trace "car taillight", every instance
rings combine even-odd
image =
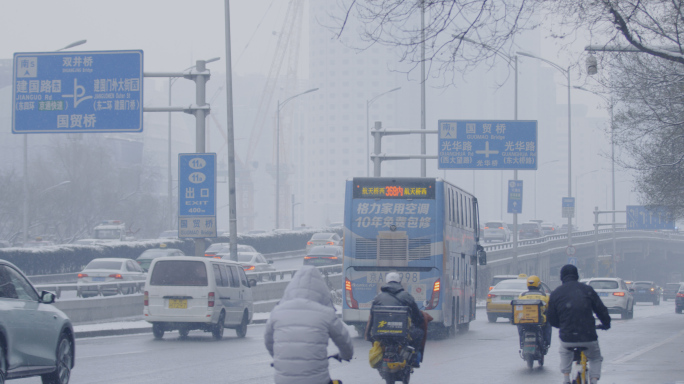
[[[679,293],[679,291],[676,295],[676,297],[684,297],[684,293]]]
[[[216,254],[206,253],[203,255],[206,257],[214,257],[215,255]]]
[[[120,274],[110,274],[109,277],[117,279],[123,279],[123,276]]]
[[[331,257],[323,257],[324,259],[337,260],[337,257],[333,256]]]
[[[614,292],[613,295],[616,296],[624,297],[625,295],[625,293],[623,292]]]
[[[306,260],[311,259],[316,257],[306,256],[303,258]]]
[[[88,275],[84,273],[80,273],[76,276],[80,279],[81,278],[88,277]]]
[[[497,228],[502,230],[505,228],[501,227],[499,227]]]
[[[312,241],[308,241],[307,244],[308,245],[313,245],[313,242]]]
[[[492,299],[496,297],[496,295],[494,294],[488,294],[487,297],[488,299]]]
[[[245,265],[247,266],[243,266],[244,271],[250,271],[255,269],[255,266]]]
[[[653,292],[654,290],[654,288],[652,288],[649,290]]]
[[[334,242],[330,241],[325,244],[329,245],[334,245]]]
[[[489,289],[490,292],[494,287],[495,286],[490,286]]]
[[[144,291],[144,306],[149,306],[149,298],[148,291]]]
[[[358,303],[353,297],[351,282],[349,279],[345,278],[345,294],[347,305],[352,309],[358,309]]]
[[[485,226],[484,229],[489,229],[489,227]]]
[[[439,302],[440,288],[440,280],[438,279],[434,282],[431,298],[429,304],[426,308],[427,310],[436,308]]]
[[[213,292],[209,292],[208,297],[208,307],[214,307],[215,301],[215,293]]]

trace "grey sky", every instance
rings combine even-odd
[[[194,60],[225,56],[224,39],[224,0],[189,1],[185,0],[148,0],[140,1],[128,0],[106,1],[80,0],[45,1],[3,0],[0,15],[0,33],[3,37],[0,46],[0,58],[11,58],[14,52],[49,51],[58,49],[74,41],[88,39],[88,43],[71,50],[114,50],[143,49],[145,56],[145,71],[178,71],[194,64]],[[280,0],[231,0],[233,69],[238,74],[268,71],[277,37],[272,32],[280,29],[287,2]],[[210,67],[213,71],[225,73],[225,63]],[[252,42],[246,51],[244,47],[254,34]]]

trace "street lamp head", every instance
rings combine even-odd
[[[597,60],[595,56],[591,54],[587,57],[586,62],[586,66],[587,74],[589,75],[593,75],[597,74]]]
[[[214,62],[220,60],[220,57],[216,57],[209,59],[205,61],[205,63],[209,63]]]
[[[57,50],[58,51],[59,51],[79,46],[86,43],[88,41],[84,39],[85,40],[80,40],[72,43],[62,48]]]

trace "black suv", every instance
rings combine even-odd
[[[662,297],[663,301],[667,301],[669,299],[675,299],[680,287],[683,283],[669,283],[665,285],[663,289],[663,293]]]
[[[536,222],[528,222],[521,224],[519,231],[519,239],[530,239],[539,238],[543,236],[543,232],[541,224]]]
[[[651,302],[655,305],[660,305],[660,289],[654,282],[650,281],[635,281],[632,286],[633,291],[634,302]]]

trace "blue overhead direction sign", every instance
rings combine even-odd
[[[521,180],[508,180],[508,197],[507,212],[509,213],[518,214],[522,213],[523,181]]]
[[[626,225],[627,229],[646,230],[674,230],[675,224],[668,210],[664,207],[652,207],[629,205],[626,208],[626,214],[627,220]]]
[[[537,141],[537,121],[507,120],[494,120],[490,121],[476,120],[439,120],[438,157],[438,169],[458,169],[481,170],[487,169],[500,170],[536,170],[538,150]]]
[[[39,52],[15,53],[13,61],[12,132],[17,134],[38,133],[124,132],[142,132],[143,125],[143,50],[130,50],[124,51]]]

